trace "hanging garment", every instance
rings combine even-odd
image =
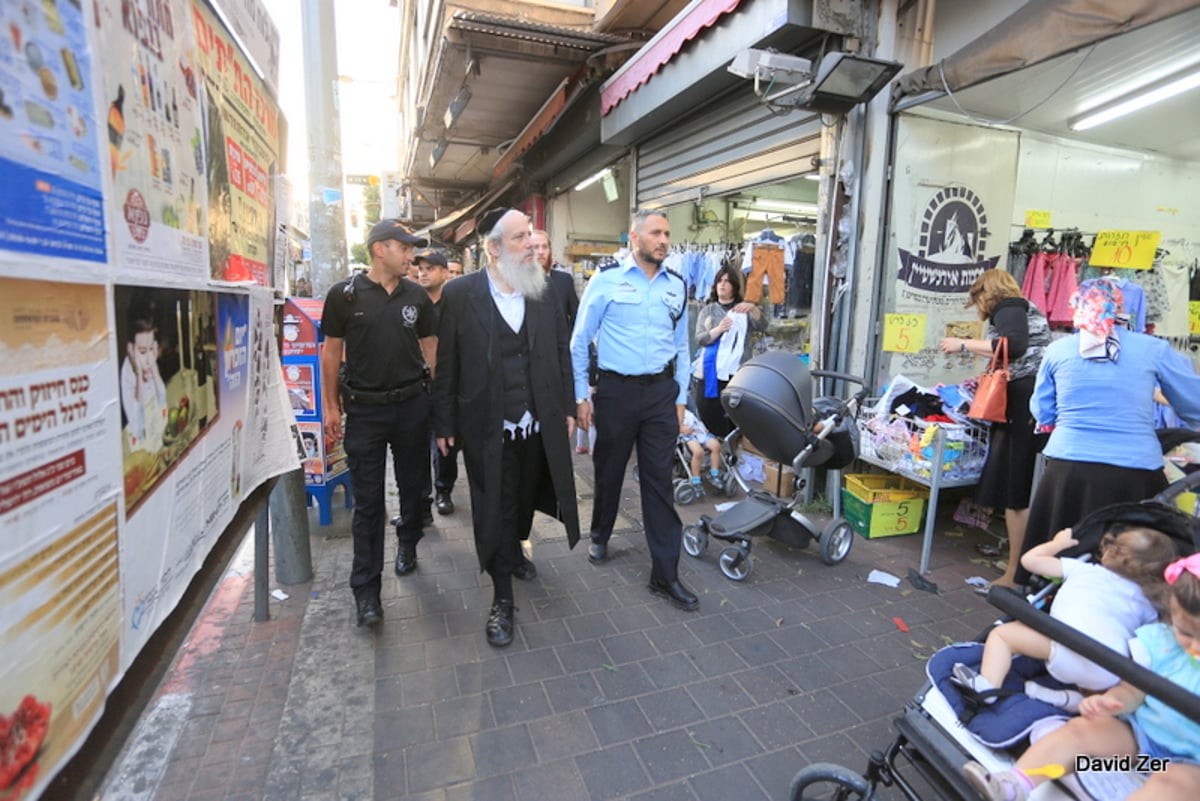
[[[1072,325],[1073,313],[1069,303],[1070,298],[1077,288],[1076,269],[1078,261],[1067,255],[1055,253],[1036,253],[1031,258],[1028,266],[1022,291],[1023,295],[1046,315],[1051,325]]]
[[[1162,320],[1168,311],[1170,304],[1165,283],[1160,266],[1162,259],[1155,259],[1152,268],[1148,270],[1135,270],[1132,279],[1145,290],[1146,324],[1155,324]]]
[[[726,315],[732,320],[731,328],[720,336],[715,362],[715,373],[718,381],[728,381],[740,366],[745,347],[745,340],[748,333],[748,324],[746,312],[730,312]]]
[[[754,242],[749,252],[751,259],[751,268],[746,291],[745,300],[757,304],[762,298],[762,284],[764,276],[768,278],[770,299],[773,304],[780,304],[784,302],[785,294],[784,263],[784,248],[780,245],[764,242]]]
[[[1171,300],[1169,309],[1156,329],[1156,334],[1165,337],[1186,337],[1189,332],[1189,315],[1188,304],[1185,300],[1188,296],[1188,267],[1181,263],[1164,263],[1161,269],[1168,296]]]

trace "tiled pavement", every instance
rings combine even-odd
[[[794,773],[810,762],[830,761],[861,771],[868,753],[890,742],[889,722],[920,687],[924,658],[943,643],[974,637],[995,614],[963,581],[970,575],[996,576],[971,546],[995,541],[976,531],[940,525],[929,578],[942,588],[938,595],[916,590],[906,581],[894,589],[865,581],[874,567],[902,577],[919,562],[920,536],[856,541],[846,562],[827,568],[812,549],[792,550],[768,538],[754,541],[755,570],[744,583],[730,582],[718,570],[712,546],[700,561],[684,555],[680,575],[702,597],[699,613],[678,611],[645,591],[649,561],[640,527],[638,492],[630,478],[607,565],[589,565],[582,546],[570,552],[560,527],[540,517],[533,537],[538,579],[517,585],[517,640],[504,651],[488,647],[482,630],[492,591],[473,554],[465,485],[460,478],[454,516],[440,517],[419,548],[419,571],[403,579],[384,573],[385,621],[376,634],[355,628],[347,579],[350,561],[349,512],[338,509],[332,526],[319,527],[312,509],[313,582],[282,588],[290,597],[271,603],[271,621],[254,624],[251,570],[245,548],[217,590],[99,796],[103,801],[255,801],[378,800],[595,801],[614,798],[663,801],[785,799]],[[584,524],[591,513],[591,463],[578,455],[576,467]],[[713,509],[710,498],[680,509],[686,523]]]

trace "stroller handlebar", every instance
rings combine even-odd
[[[1171,681],[1138,664],[1130,659],[1030,605],[1023,597],[1006,588],[993,585],[987,596],[988,603],[1044,635],[1097,664],[1150,695],[1154,696],[1194,721],[1200,722],[1200,698]]]
[[[1155,496],[1153,500],[1164,503],[1169,503],[1178,496],[1184,493],[1200,487],[1200,470],[1196,470],[1183,478],[1174,482],[1161,492]]]

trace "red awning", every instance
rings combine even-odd
[[[625,98],[646,82],[683,49],[686,44],[725,15],[734,11],[742,0],[704,0],[693,7],[691,11],[636,54],[601,91],[601,113],[606,115]]]

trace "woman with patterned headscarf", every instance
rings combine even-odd
[[[1032,503],[1023,553],[1103,505],[1147,499],[1166,487],[1163,455],[1155,430],[1155,391],[1158,387],[1179,416],[1190,425],[1200,427],[1200,379],[1185,356],[1173,350],[1165,340],[1127,330],[1118,319],[1123,300],[1119,289],[1112,282],[1101,279],[1083,284],[1071,300],[1077,332],[1046,347],[1029,407],[1040,427],[1052,432],[1044,449],[1047,463]],[[1026,584],[1030,575],[1022,567],[1016,581]]]

